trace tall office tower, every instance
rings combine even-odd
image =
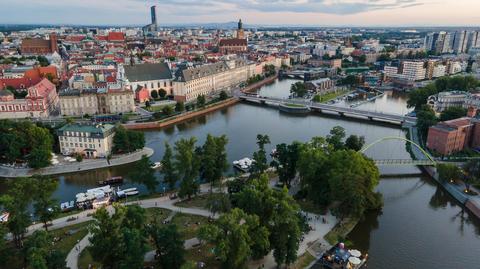
[[[434,41],[435,33],[428,33],[425,38],[424,47],[426,51],[432,51],[434,48]]]
[[[467,51],[471,49],[473,47],[480,47],[480,32],[477,31],[473,31],[468,33],[469,36],[467,44]]]
[[[460,31],[455,32],[454,38],[453,49],[454,53],[458,54],[465,53],[467,49],[468,33],[464,30]]]
[[[151,30],[157,31],[157,19],[156,10],[156,6],[151,6],[151,23],[154,29]]]
[[[442,53],[443,51],[445,39],[447,33],[445,32],[438,32],[440,33],[435,33],[433,39],[433,45],[432,50],[436,52],[437,53]]]
[[[452,40],[454,37],[452,33],[446,33],[444,37],[443,47],[441,51],[443,53],[451,53],[452,51],[453,44]]]

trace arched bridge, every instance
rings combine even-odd
[[[408,165],[429,166],[433,166],[437,164],[437,161],[427,152],[419,145],[413,141],[403,137],[392,136],[388,136],[377,140],[361,149],[360,152],[363,153],[373,146],[379,143],[390,140],[397,140],[404,141],[411,144],[415,147],[424,155],[425,159],[416,160],[410,159],[384,159],[374,160],[377,165]]]

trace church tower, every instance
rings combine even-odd
[[[245,39],[244,29],[243,28],[243,24],[241,19],[239,19],[237,33],[237,39]]]

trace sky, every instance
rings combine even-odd
[[[149,8],[152,4],[157,6],[158,25],[202,23],[216,23],[237,21],[241,17],[245,24],[270,25],[346,26],[480,26],[480,0],[0,0],[0,24],[73,24],[96,25],[142,25],[150,23]]]

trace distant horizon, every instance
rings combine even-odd
[[[170,26],[199,24],[221,24],[225,22],[235,21],[242,17],[245,24],[249,25],[304,27],[480,27],[480,1],[476,0],[267,0],[246,1],[242,0],[85,0],[50,0],[46,1],[30,0],[0,0],[0,6],[3,12],[0,18],[0,24],[94,25],[103,26],[129,25],[138,26],[150,24],[150,5],[157,5],[158,25]]]

